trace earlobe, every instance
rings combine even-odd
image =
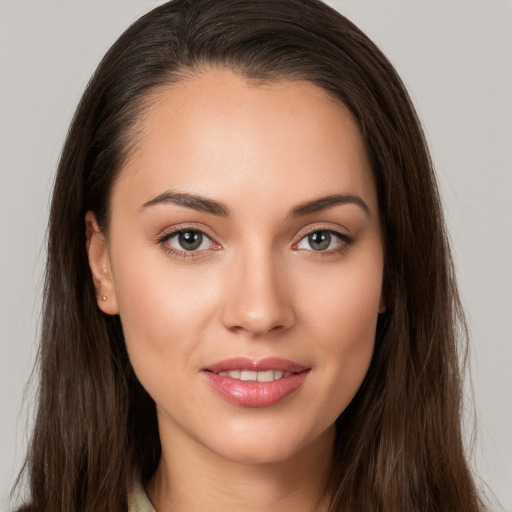
[[[98,307],[105,313],[111,315],[118,314],[118,307],[113,277],[111,269],[109,250],[105,235],[101,232],[93,212],[89,211],[85,215],[86,235],[86,250],[88,255],[88,259],[95,288]]]

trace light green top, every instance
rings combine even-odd
[[[129,503],[128,512],[156,512],[156,511],[149,500],[141,484],[140,483],[136,483],[133,488],[131,494],[129,498]]]

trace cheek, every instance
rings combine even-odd
[[[208,279],[208,273],[186,265],[173,265],[164,257],[137,253],[136,249],[128,256],[116,260],[120,263],[114,270],[115,284],[120,316],[128,352],[137,375],[142,381],[145,374],[156,376],[161,367],[164,373],[174,367],[175,373],[181,370],[177,363],[189,360],[199,342],[201,331],[214,313],[213,303],[217,300],[209,291],[217,289]]]
[[[373,341],[381,298],[382,280],[382,265],[379,257],[366,259],[331,270],[327,273],[315,274],[310,273],[308,279],[304,281],[300,291],[301,301],[304,306],[303,316],[311,321],[311,327],[319,330],[324,334],[322,338],[332,340],[334,344],[340,348],[346,344],[348,349],[353,343],[356,347],[369,339]]]
[[[187,272],[170,272],[168,268],[164,271],[153,265],[152,270],[125,275],[123,280],[119,274],[119,309],[128,355],[134,371],[142,385],[158,405],[164,405],[167,410],[196,411],[202,407],[187,389],[190,377],[197,372],[197,353],[200,343],[202,326],[208,323],[207,316],[211,310],[199,288],[198,280],[187,278]],[[185,401],[180,397],[189,397]]]
[[[311,293],[303,294],[310,300],[302,302],[307,305],[308,330],[310,334],[312,355],[319,363],[319,367],[332,393],[329,399],[333,411],[338,415],[349,403],[359,388],[367,372],[373,352],[381,293],[382,270],[380,264],[372,263],[340,272],[328,279],[321,280],[325,284],[323,293]]]

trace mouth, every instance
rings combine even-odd
[[[283,378],[283,374],[299,373],[309,368],[290,360],[274,357],[268,357],[263,359],[255,360],[245,357],[236,357],[234,358],[226,359],[207,366],[203,370],[217,374],[224,373],[233,373],[232,377],[243,380],[256,380],[257,374],[267,374],[268,378],[268,372],[273,372],[277,379]],[[236,372],[240,372],[239,376]]]
[[[204,368],[202,371],[211,387],[217,394],[234,404],[245,407],[266,407],[277,404],[296,391],[301,387],[310,371],[308,367],[286,360],[278,358],[268,358],[256,361],[242,357],[224,360]]]
[[[234,370],[230,371],[223,371],[216,374],[220,376],[230,377],[230,378],[246,382],[271,382],[285,378],[286,378],[294,374],[291,372],[286,372],[279,370],[258,371],[242,370]]]

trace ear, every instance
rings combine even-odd
[[[96,292],[98,307],[105,313],[111,315],[118,314],[118,306],[113,277],[111,268],[109,251],[107,241],[104,234],[100,230],[93,211],[88,211],[85,216],[86,234],[86,247],[89,263]]]

